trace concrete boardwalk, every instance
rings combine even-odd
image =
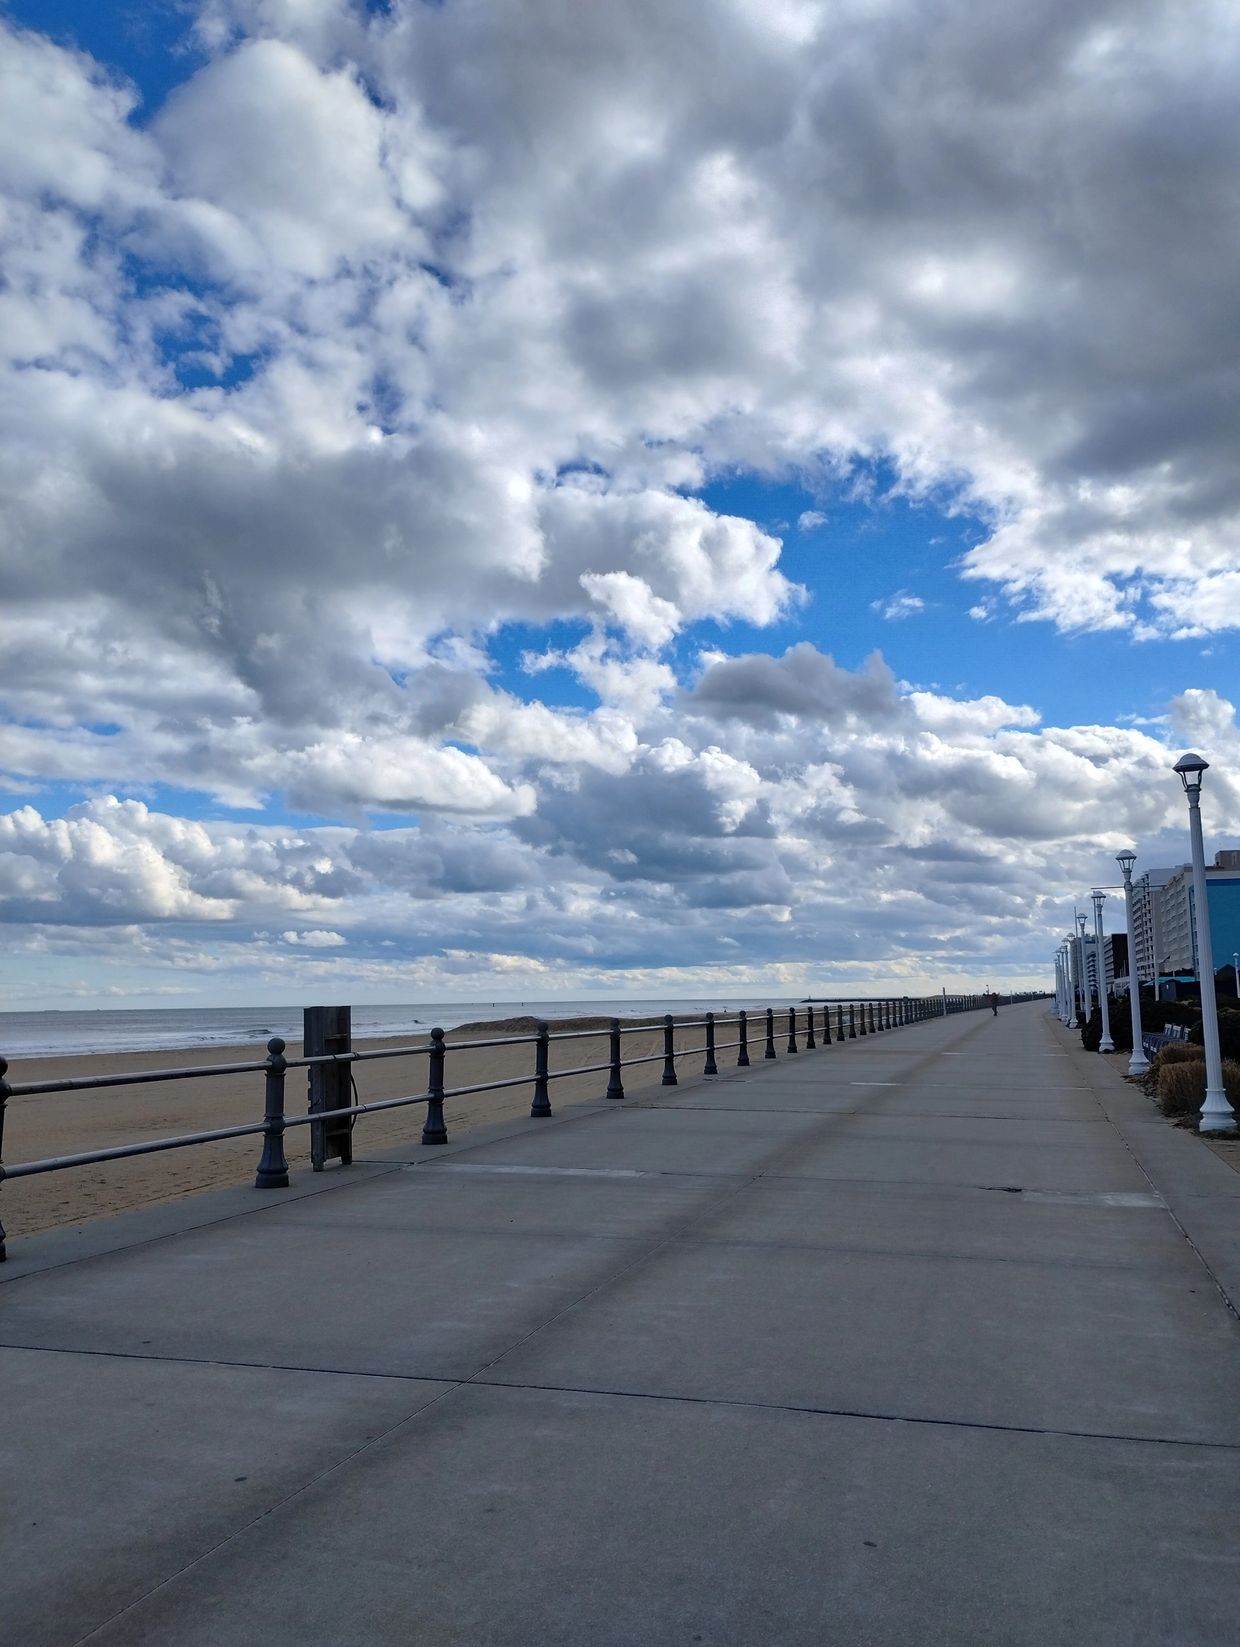
[[[0,1277],[0,1630],[13,1647],[95,1643],[541,1647],[1003,1644],[1208,1647],[1236,1641],[1240,1611],[1240,1329],[1223,1293],[1240,1279],[1240,1176],[1196,1139],[1174,1130],[1036,1004],[927,1023],[612,1106],[599,1104],[311,1181],[269,1198],[244,1190],[18,1244]]]

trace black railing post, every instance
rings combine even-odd
[[[774,1010],[768,1007],[766,1011],[766,1042],[764,1054],[764,1058],[769,1060],[777,1057],[774,1038]]]
[[[868,1002],[869,1022],[869,1029],[871,1034],[877,1033],[875,1024],[874,1005]]]
[[[849,1023],[848,1034],[848,1038],[853,1039],[857,1038],[857,1033],[855,1009],[853,1003],[849,1003],[848,1010],[848,1019]]]
[[[845,1038],[843,1006],[841,1004],[837,1009],[836,1038],[837,1042],[843,1042]]]
[[[796,1008],[791,1007],[788,1014],[788,1037],[786,1049],[788,1053],[799,1053],[796,1036]]]
[[[664,1018],[664,1066],[661,1085],[666,1086],[676,1086],[678,1082],[675,1066],[674,1023],[672,1015],[668,1014]]]
[[[739,1046],[737,1060],[737,1067],[748,1067],[750,1063],[748,1048],[748,1025],[747,1012],[743,1010],[739,1014]]]
[[[830,1046],[832,1039],[830,1013],[830,1007],[824,1006],[823,1010],[822,1041],[824,1046]]]
[[[530,1113],[531,1118],[546,1118],[552,1115],[548,1086],[549,1058],[549,1026],[541,1021],[536,1027],[536,1061],[534,1090]]]
[[[863,1037],[867,1035],[868,1031],[866,1017],[866,1003],[858,1003],[859,1035]]]
[[[422,1145],[441,1145],[447,1143],[448,1137],[444,1120],[444,1077],[445,1059],[444,1032],[442,1028],[436,1027],[431,1030],[431,1045],[428,1063],[428,1080],[426,1117],[421,1139]]]
[[[287,1064],[284,1055],[287,1043],[277,1035],[267,1042],[268,1057],[265,1077],[264,1140],[262,1153],[255,1177],[255,1186],[261,1189],[289,1186],[289,1178],[283,1139],[285,1128],[285,1075]]]
[[[2,1186],[4,1173],[3,1164],[3,1141],[5,1112],[10,1090],[6,1078],[9,1065],[6,1060],[0,1056],[0,1186]],[[5,1262],[7,1257],[5,1233],[2,1222],[0,1222],[0,1262]]]
[[[622,1078],[621,1039],[620,1021],[614,1018],[610,1020],[609,1038],[609,1058],[610,1062],[609,1079],[606,1095],[607,1099],[623,1100],[625,1096]]]
[[[706,1018],[706,1037],[705,1060],[703,1071],[703,1076],[712,1076],[718,1074],[715,1055],[715,1018],[713,1012],[708,1012]]]
[[[815,1034],[814,1017],[814,1009],[811,1004],[807,1009],[807,1017],[805,1041],[805,1050],[816,1050],[817,1043]]]

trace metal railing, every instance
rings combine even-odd
[[[556,1031],[544,1022],[534,1033],[451,1042],[442,1028],[431,1029],[429,1043],[285,1058],[286,1042],[277,1035],[268,1040],[266,1059],[10,1084],[8,1062],[0,1056],[0,1156],[8,1098],[262,1072],[265,1090],[263,1118],[252,1122],[6,1165],[0,1160],[0,1182],[176,1149],[262,1134],[263,1142],[255,1177],[256,1188],[285,1188],[290,1182],[283,1137],[288,1128],[332,1121],[353,1123],[359,1116],[420,1104],[427,1108],[420,1143],[430,1146],[448,1143],[444,1106],[449,1099],[532,1085],[531,1118],[551,1117],[550,1082],[607,1072],[606,1099],[623,1100],[623,1069],[663,1061],[661,1086],[677,1086],[676,1060],[703,1053],[703,1076],[718,1075],[717,1054],[735,1049],[737,1068],[750,1066],[750,1045],[761,1043],[763,1060],[778,1058],[777,1039],[783,1041],[785,1056],[877,1034],[897,1027],[987,1005],[987,996],[946,996],[846,999],[731,1015],[708,1013],[700,1020],[676,1020],[672,1015],[627,1025],[612,1017],[607,1028]],[[422,1056],[428,1059],[426,1092],[288,1115],[285,1108],[285,1074],[292,1068],[346,1067],[385,1059]],[[444,1083],[447,1054],[533,1044],[535,1065],[530,1073],[454,1087]],[[604,1034],[610,1039],[608,1061],[554,1070],[549,1067],[550,1042],[597,1039]],[[662,1027],[662,1051],[623,1058],[622,1037],[655,1032]],[[703,1044],[676,1047],[677,1031],[704,1030]],[[718,1030],[736,1025],[737,1039],[719,1042]],[[4,1229],[0,1223],[0,1263],[6,1258]],[[751,1044],[752,1020],[761,1021],[760,1033]]]

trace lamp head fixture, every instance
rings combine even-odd
[[[1116,860],[1126,881],[1131,875],[1136,859],[1136,853],[1131,850],[1125,850],[1116,855]]]
[[[1208,769],[1209,763],[1197,754],[1190,752],[1181,757],[1172,769],[1180,775],[1185,792],[1191,797],[1200,796],[1204,771]]]
[[[1096,914],[1100,914],[1102,903],[1104,902],[1106,895],[1104,891],[1095,888],[1091,892],[1090,896],[1093,903]]]

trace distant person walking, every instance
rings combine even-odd
[[[998,993],[992,991],[989,996],[989,1002],[993,1015],[997,1017],[1000,1000]]]

